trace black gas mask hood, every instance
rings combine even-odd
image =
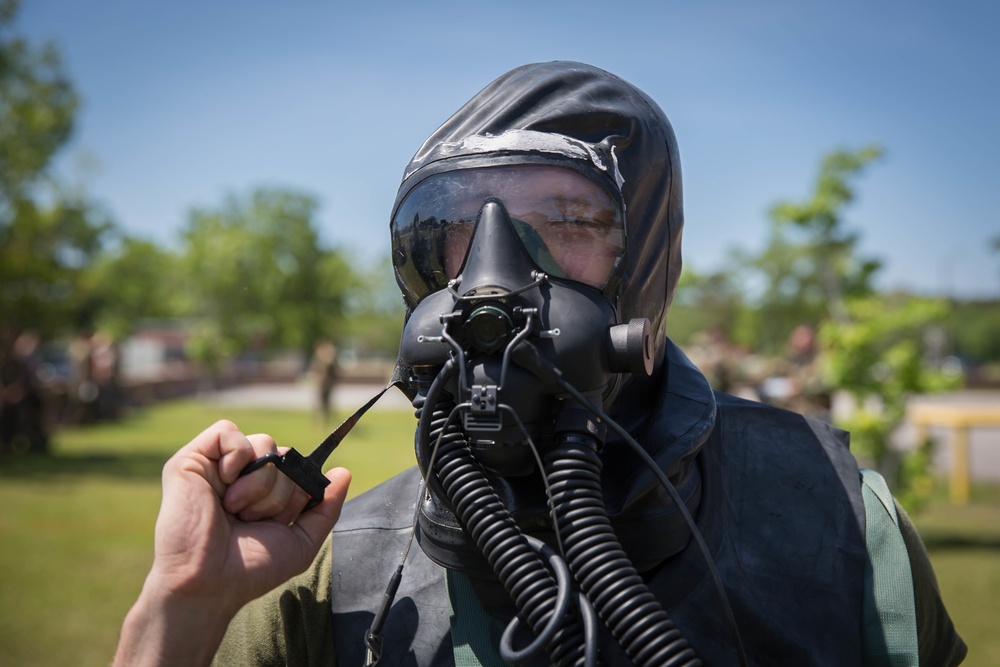
[[[653,324],[654,358],[658,369],[663,363],[666,346],[665,321],[681,270],[681,236],[683,221],[679,153],[670,123],[655,102],[626,81],[590,65],[559,61],[520,67],[500,77],[467,103],[427,139],[407,166],[394,209],[414,185],[433,173],[456,167],[466,168],[484,164],[523,163],[576,164],[604,178],[620,192],[626,215],[627,260],[612,298],[622,321],[645,317]],[[410,309],[416,305],[397,266],[397,275]]]
[[[555,604],[550,563],[564,557],[583,592],[581,606],[591,604],[634,661],[650,636],[678,637],[639,575],[683,549],[692,536],[683,515],[697,512],[701,482],[694,460],[714,421],[714,400],[684,406],[687,414],[674,423],[662,411],[664,395],[670,392],[668,367],[681,369],[677,381],[698,383],[699,374],[683,362],[667,362],[678,353],[665,337],[666,314],[679,277],[682,215],[678,153],[670,125],[660,109],[640,91],[605,71],[575,63],[558,62],[522,67],[501,77],[468,103],[427,140],[410,163],[394,207],[393,265],[408,308],[396,376],[418,409],[416,456],[427,485],[416,537],[430,559],[469,576],[484,603],[496,611],[512,603],[557,665],[578,641],[579,622],[552,636],[543,611]],[[399,233],[394,220],[409,191],[434,174],[500,164],[544,164],[572,168],[614,188],[625,211],[625,253],[612,278],[600,289],[550,275],[527,253],[501,198],[484,200],[460,272],[455,277],[430,274],[441,269],[404,244],[421,240]],[[643,463],[653,461],[673,482],[670,495]],[[623,445],[633,434],[644,452],[640,458]],[[689,650],[679,644],[655,648],[660,656]],[[642,643],[630,640],[636,627],[644,628]]]
[[[497,79],[466,104],[425,141],[406,168],[393,211],[394,216],[408,193],[425,179],[450,170],[509,164],[547,164],[576,169],[618,193],[625,212],[625,259],[603,295],[613,314],[600,315],[607,336],[610,326],[648,320],[653,370],[635,373],[617,366],[604,390],[603,407],[631,433],[640,434],[655,420],[651,408],[667,388],[666,314],[681,270],[681,233],[683,222],[679,153],[671,125],[657,104],[629,83],[601,69],[581,63],[559,61],[518,67]],[[422,297],[413,294],[406,273],[413,267],[394,264],[407,307],[407,322],[397,375],[410,398],[416,397],[420,381],[427,387],[434,364],[425,363],[427,355],[439,358],[448,343],[418,344],[412,334],[438,336],[441,324],[435,319],[452,309],[447,289]],[[604,453],[606,473],[621,476],[621,481],[605,480],[611,513],[622,513],[665,503],[648,499],[656,484],[626,452],[612,457]],[[652,432],[642,446],[668,460],[663,467],[682,480],[690,477]],[[610,345],[596,345],[585,365],[609,370],[604,354]],[[667,554],[653,553],[638,559],[648,564],[661,561]],[[428,318],[431,326],[410,324],[414,315]],[[497,258],[510,253],[491,253],[487,243],[478,252]],[[601,383],[586,383],[578,388],[591,392]],[[393,238],[394,258],[401,239]],[[620,452],[611,448],[612,435],[605,452]],[[677,457],[690,460],[690,450]],[[576,364],[562,372],[577,372]],[[576,293],[593,293],[583,286]],[[546,291],[559,281],[550,279]]]

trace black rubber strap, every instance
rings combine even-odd
[[[391,387],[398,385],[400,381],[394,376],[387,385],[343,422],[328,436],[306,458],[294,449],[290,449],[283,455],[272,453],[262,456],[248,464],[240,473],[240,478],[268,464],[272,464],[301,488],[311,497],[303,511],[307,511],[322,501],[329,481],[323,473],[322,466],[360,419]]]

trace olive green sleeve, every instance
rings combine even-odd
[[[950,667],[960,664],[967,655],[967,647],[957,633],[941,598],[937,582],[926,549],[905,510],[896,501],[896,511],[899,521],[899,526],[909,557],[914,588],[919,658],[920,665]]]
[[[246,605],[231,622],[225,637],[213,662],[215,666],[234,666],[335,665],[332,632],[332,613],[329,599],[331,587],[331,541],[328,537],[309,569],[267,594]]]

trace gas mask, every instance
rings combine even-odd
[[[648,376],[654,365],[649,321],[619,322],[614,296],[626,254],[624,211],[619,195],[581,168],[550,164],[510,164],[439,172],[416,183],[399,201],[392,220],[393,258],[399,283],[413,307],[404,329],[400,352],[419,417],[416,440],[417,459],[427,486],[418,519],[418,541],[429,558],[478,582],[498,581],[537,637],[527,649],[514,649],[508,636],[500,654],[510,662],[520,662],[544,648],[556,664],[572,664],[578,651],[594,654],[594,638],[583,629],[600,616],[637,664],[656,664],[660,658],[689,650],[645,585],[617,540],[604,507],[600,455],[608,429],[601,409],[611,404],[631,375]],[[571,569],[581,589],[576,614],[567,612],[568,573]],[[480,597],[489,596],[487,584],[479,586]]]
[[[599,405],[608,405],[620,388],[623,373],[637,372],[647,376],[653,367],[648,321],[619,324],[610,298],[624,257],[624,214],[620,203],[594,180],[565,166],[516,165],[451,171],[429,177],[416,185],[402,200],[393,219],[394,259],[405,290],[419,301],[406,323],[399,358],[418,377],[434,374],[451,358],[459,371],[447,389],[460,404],[469,406],[461,414],[462,428],[481,462],[492,472],[504,476],[528,475],[535,465],[526,440],[542,445],[550,439],[553,420],[565,391],[545,377],[547,364],[559,369],[564,379]]]

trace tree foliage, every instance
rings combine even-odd
[[[856,198],[856,181],[883,151],[873,144],[857,150],[835,150],[823,158],[811,191],[802,200],[784,200],[771,207],[769,240],[761,252],[733,251],[728,260],[729,271],[717,274],[690,274],[681,282],[671,314],[671,335],[684,340],[698,330],[722,329],[735,342],[758,354],[782,355],[792,331],[805,324],[819,331],[820,350],[809,377],[822,378],[828,392],[844,397],[855,409],[833,413],[838,424],[852,432],[852,450],[866,463],[888,473],[897,494],[913,509],[928,492],[930,455],[925,446],[905,452],[894,452],[889,446],[891,436],[903,418],[908,397],[955,387],[961,378],[941,372],[941,366],[927,363],[924,338],[929,329],[942,327],[950,316],[948,303],[906,295],[878,295],[873,283],[881,262],[859,251],[859,234],[848,226],[845,213]],[[989,335],[974,327],[962,327],[969,331],[963,343],[990,352]]]
[[[852,449],[856,455],[886,472],[895,472],[896,497],[911,510],[920,507],[932,489],[928,443],[917,443],[916,449],[901,453],[892,451],[889,445],[893,432],[904,418],[907,401],[913,395],[935,393],[957,387],[960,377],[944,372],[937,366],[927,363],[923,339],[930,326],[945,320],[949,306],[942,300],[924,299],[906,295],[854,297],[846,301],[844,318],[827,320],[819,332],[824,346],[823,361],[826,382],[847,393],[853,400],[853,409],[840,418],[840,425],[851,432]]]
[[[758,350],[775,353],[784,345],[789,332],[799,324],[817,326],[828,317],[844,319],[846,298],[872,294],[872,278],[881,265],[877,259],[860,256],[857,249],[859,237],[844,224],[844,209],[856,199],[852,184],[870,163],[882,156],[881,147],[871,145],[855,151],[835,150],[823,158],[812,192],[802,201],[785,200],[774,205],[770,211],[771,226],[768,244],[760,254],[736,253],[736,263],[749,277],[748,284],[756,286],[759,292],[745,326],[739,333],[742,342]]]
[[[1000,363],[1000,302],[982,300],[958,302],[953,304],[948,319],[948,327],[953,353],[970,364]]]
[[[390,259],[386,257],[367,268],[357,268],[358,288],[352,291],[346,307],[347,313],[339,339],[360,357],[395,358],[402,333],[404,311],[403,300],[394,278],[394,272]]]
[[[184,315],[183,306],[185,302],[182,291],[177,289],[180,282],[180,258],[174,253],[147,240],[125,236],[113,247],[107,249],[94,259],[81,278],[81,297],[95,327],[107,333],[116,340],[121,340],[133,333],[139,323],[145,320],[175,318]]]
[[[105,236],[112,226],[105,219],[95,218],[94,209],[84,202],[64,201],[46,208],[26,198],[16,202],[15,213],[0,224],[0,315],[6,325],[16,330],[30,328],[45,336],[55,335],[69,328],[88,325],[89,312],[80,300],[79,279],[100,250]]]
[[[701,273],[687,265],[680,279],[675,297],[669,312],[669,328],[671,339],[682,345],[688,343],[694,335],[700,332],[713,330],[734,332],[740,329],[746,312],[745,295],[735,273],[722,271]]]
[[[4,396],[24,395],[23,391],[6,390],[13,377],[30,384],[40,355],[72,347],[71,383],[81,381],[93,369],[86,352],[97,341],[120,341],[148,318],[179,320],[192,331],[191,352],[210,371],[220,371],[227,360],[250,351],[261,357],[275,350],[298,349],[307,355],[318,338],[345,340],[369,353],[397,348],[402,309],[385,308],[381,284],[364,273],[364,281],[344,251],[323,245],[315,222],[317,203],[313,197],[287,189],[265,188],[228,198],[218,206],[192,210],[179,242],[170,248],[119,234],[108,213],[80,188],[68,186],[53,166],[71,138],[80,101],[54,44],[31,44],[16,32],[17,0],[0,0],[0,365],[6,369],[0,383]],[[353,313],[361,316],[349,328],[344,320]],[[30,350],[16,341],[41,341]]]
[[[221,207],[193,209],[184,232],[181,264],[187,303],[183,307],[201,322],[195,344],[205,362],[210,355],[228,356],[245,349],[299,349],[307,353],[319,337],[336,338],[344,316],[347,293],[358,285],[351,267],[344,254],[321,245],[314,218],[318,202],[313,197],[288,190],[267,188],[253,191],[248,196],[230,196]]]
[[[15,200],[34,184],[40,175],[44,173],[51,160],[70,138],[78,105],[78,96],[63,69],[60,56],[53,44],[35,47],[12,31],[19,3],[15,0],[0,0],[0,190],[5,198]]]
[[[812,324],[819,324],[821,347],[819,362],[831,389],[850,398],[854,409],[838,419],[840,424],[851,431],[854,452],[887,473],[895,454],[889,447],[891,435],[903,418],[907,400],[911,395],[939,391],[955,384],[957,379],[924,362],[923,337],[929,327],[943,323],[948,311],[945,303],[905,296],[876,296],[872,281],[881,263],[858,253],[859,236],[846,225],[843,211],[856,198],[853,182],[869,164],[883,153],[876,145],[855,151],[837,150],[824,157],[813,191],[803,202],[784,201],[772,208],[772,243],[754,263],[761,268],[770,261],[785,260],[783,269],[770,273],[758,317],[767,319],[786,307],[817,318]],[[925,450],[900,453],[901,463],[896,469],[895,491],[913,507],[928,493],[929,459]]]
[[[112,226],[109,217],[83,195],[63,186],[50,174],[51,161],[70,138],[78,105],[78,97],[63,69],[57,50],[51,44],[36,48],[14,33],[13,23],[19,4],[14,0],[0,0],[0,325],[14,331],[31,328],[46,337],[84,323],[90,315],[80,302],[79,278],[100,249]]]

